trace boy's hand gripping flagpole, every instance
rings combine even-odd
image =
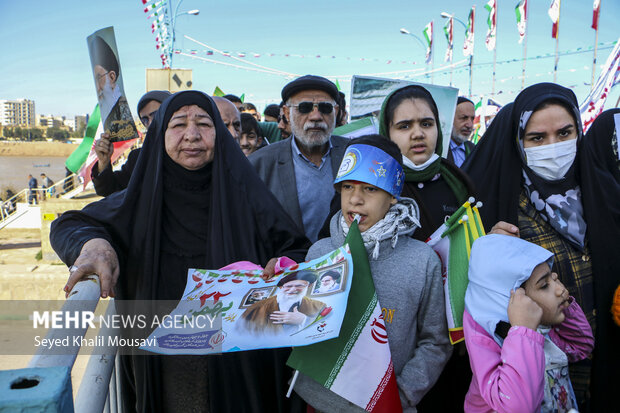
[[[296,371],[289,389],[289,395],[300,372],[305,374],[336,394],[370,412],[402,412],[402,408],[387,339],[376,339],[385,335],[385,325],[374,287],[367,253],[358,226],[358,215],[350,227],[345,243],[349,245],[354,265],[353,274],[346,312],[339,337],[312,345],[294,348],[287,362]],[[381,335],[377,335],[376,330],[380,330]]]

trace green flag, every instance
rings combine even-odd
[[[225,96],[225,93],[218,87],[220,86],[216,86],[214,92],[213,91],[213,96],[221,97]]]
[[[77,173],[86,160],[90,152],[100,120],[100,114],[99,105],[97,104],[89,118],[84,137],[81,143],[66,160],[65,165],[72,173]]]

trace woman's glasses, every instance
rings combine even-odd
[[[307,114],[311,112],[316,108],[318,108],[319,112],[326,115],[331,114],[334,109],[334,104],[327,102],[322,102],[316,103],[307,101],[303,101],[296,105],[289,105],[298,109],[299,113],[303,114]]]

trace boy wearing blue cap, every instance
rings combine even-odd
[[[310,249],[306,258],[311,261],[343,245],[345,238],[356,215],[360,215],[359,226],[368,255],[375,288],[382,311],[403,411],[414,412],[417,404],[438,378],[452,351],[448,338],[440,264],[438,257],[428,245],[409,237],[419,226],[419,212],[417,204],[412,199],[400,197],[404,179],[400,150],[396,144],[378,135],[369,135],[350,141],[333,186],[341,193],[341,210],[332,219],[330,225],[330,237],[318,241]],[[332,392],[301,372],[293,388],[307,403],[318,411],[360,412],[364,410]]]

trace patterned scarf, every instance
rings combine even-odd
[[[420,227],[419,218],[419,209],[417,203],[412,199],[403,197],[394,205],[389,209],[384,218],[375,223],[372,227],[361,233],[364,244],[368,253],[372,259],[377,259],[379,254],[380,242],[387,239],[391,239],[391,247],[395,248],[399,235],[407,235],[412,233],[415,229]],[[341,211],[338,211],[340,222],[345,238],[348,235],[349,228]]]

